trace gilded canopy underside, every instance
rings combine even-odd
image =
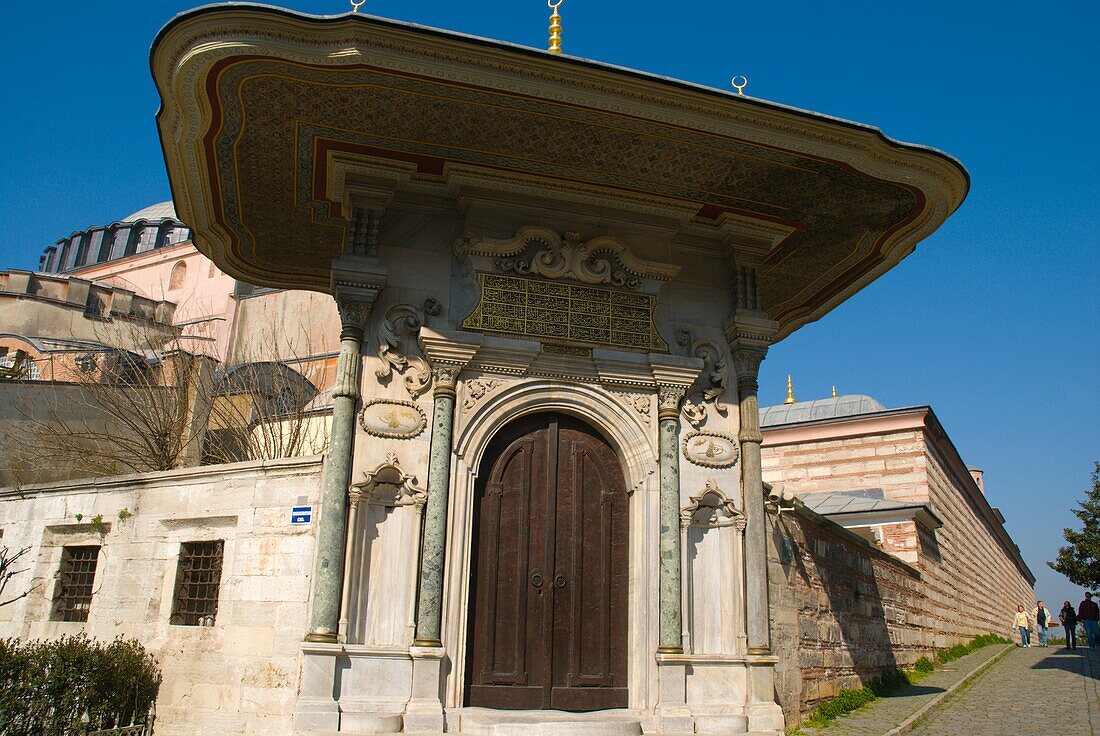
[[[251,7],[186,15],[164,30],[153,49],[153,67],[165,103],[158,118],[177,205],[201,248],[228,272],[259,285],[328,289],[330,261],[345,249],[348,210],[331,184],[348,160],[417,191],[454,192],[454,181],[476,179],[628,209],[649,208],[679,218],[687,229],[717,232],[728,218],[771,224],[784,234],[763,254],[758,277],[761,305],[786,333],[821,314],[896,263],[958,206],[966,192],[965,171],[946,156],[889,141],[877,131],[596,65],[358,16],[321,19]]]

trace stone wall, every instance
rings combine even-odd
[[[29,546],[28,571],[13,581],[8,590],[35,588],[27,598],[0,609],[0,637],[48,638],[83,632],[102,641],[121,635],[139,638],[156,656],[164,676],[157,704],[157,736],[233,733],[242,735],[288,733],[300,675],[300,643],[306,628],[316,524],[290,525],[290,508],[297,505],[317,505],[320,474],[320,457],[245,463],[0,490],[0,543],[14,549]],[[178,558],[181,542],[224,540],[224,558],[217,614],[212,627],[170,625]],[[50,621],[52,597],[64,545],[100,545],[88,623]],[[95,514],[103,516],[101,531],[89,522]],[[119,518],[124,509],[133,516]]]
[[[932,532],[912,523],[883,526],[883,548],[922,571],[933,646],[947,647],[988,632],[1010,637],[1012,616],[1017,605],[1034,606],[1033,579],[1008,534],[931,411],[927,407],[849,418],[835,422],[810,423],[766,429],[762,460],[764,479],[794,495],[882,488],[886,499],[930,505],[944,526]]]
[[[939,442],[929,441],[925,447],[928,476],[929,501],[944,521],[944,526],[933,534],[927,532],[922,539],[922,566],[932,610],[938,617],[937,630],[943,632],[946,643],[984,633],[996,633],[1009,638],[1013,637],[1012,620],[1018,604],[1031,611],[1036,600],[1032,580],[1025,577],[997,540],[1004,533],[999,521],[983,511],[981,504],[984,500],[961,462],[954,461]]]
[[[900,667],[908,667],[931,650],[931,636],[924,613],[925,601],[920,572],[849,531],[806,509],[769,517],[769,596],[772,609],[772,643],[779,660],[776,669],[777,691],[788,725],[797,724],[801,715],[824,699],[835,696],[840,688],[856,688],[879,674]]]

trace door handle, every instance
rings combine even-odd
[[[541,574],[537,571],[532,574],[530,579],[532,585],[536,588],[541,588],[543,584],[543,578]]]
[[[562,588],[566,586],[567,580],[563,573],[558,573],[554,579],[554,586],[558,588]]]

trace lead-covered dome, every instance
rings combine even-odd
[[[40,260],[39,272],[62,273],[121,259],[190,240],[190,229],[178,219],[173,202],[169,200],[147,206],[112,224],[92,227],[76,232],[46,248]]]
[[[760,408],[760,423],[763,427],[868,414],[886,410],[884,406],[874,398],[866,395],[856,394]]]
[[[120,222],[129,223],[135,222],[139,220],[160,220],[167,219],[178,220],[173,201],[169,200],[150,205],[120,220]]]

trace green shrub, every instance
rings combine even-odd
[[[799,733],[802,726],[819,729],[838,717],[856,710],[881,697],[887,696],[913,683],[915,677],[904,670],[896,669],[871,680],[866,686],[855,690],[843,689],[833,698],[816,706],[792,733]],[[966,644],[959,644],[947,649],[936,652],[934,658],[936,662],[944,663],[953,661],[989,645],[1011,643],[1008,639],[992,634],[977,637]],[[923,656],[912,666],[915,672],[923,675],[933,672],[935,668],[935,661]]]
[[[63,736],[67,734],[126,725],[133,720],[142,721],[156,695],[160,680],[159,670],[153,657],[136,641],[119,638],[109,643],[97,642],[82,634],[53,641],[0,640],[0,722],[3,726],[3,736]],[[85,712],[90,720],[86,725],[81,720]]]

